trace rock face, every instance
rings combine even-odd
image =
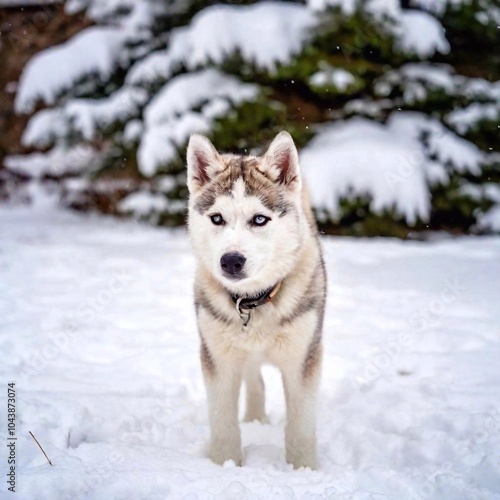
[[[14,98],[20,74],[27,61],[35,54],[51,46],[62,42],[70,38],[77,33],[91,24],[82,13],[69,17],[64,11],[64,4],[60,1],[32,1],[0,1],[0,90],[2,94],[0,101],[0,171],[2,171],[4,156],[26,152],[20,143],[20,138],[28,120],[28,116],[14,113]],[[57,67],[52,69],[57,72]]]

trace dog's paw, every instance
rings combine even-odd
[[[233,460],[236,465],[239,466],[241,465],[242,459],[241,447],[239,443],[233,443],[227,442],[218,441],[210,443],[208,457],[215,463],[219,465],[223,465],[227,460]]]
[[[294,469],[298,469],[302,467],[306,468],[307,467],[313,470],[317,469],[316,456],[290,456],[287,452],[287,463],[292,464]]]
[[[308,467],[313,470],[317,469],[316,450],[315,442],[307,440],[300,445],[299,443],[294,443],[299,446],[287,446],[286,451],[286,461],[294,466],[294,470],[302,467]]]
[[[250,422],[257,421],[263,424],[268,424],[270,423],[269,419],[266,414],[254,414],[249,414],[247,413],[242,421],[247,423]]]

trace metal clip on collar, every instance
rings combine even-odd
[[[240,317],[243,322],[243,326],[246,327],[249,323],[251,319],[252,315],[252,309],[243,310],[240,308],[240,304],[243,299],[242,297],[241,297],[237,299],[236,304],[236,309]]]

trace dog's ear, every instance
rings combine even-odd
[[[195,133],[191,135],[187,149],[187,171],[188,169],[187,182],[188,188],[190,193],[194,193],[200,189],[215,176],[223,170],[224,166],[220,156],[211,142],[204,136],[198,133]]]
[[[291,136],[288,132],[282,131],[275,138],[270,145],[264,156],[264,165],[262,165],[265,174],[273,180],[282,184],[292,191],[301,191],[301,182],[299,162],[297,149]]]

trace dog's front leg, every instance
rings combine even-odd
[[[318,347],[311,365],[305,365],[301,363],[290,363],[281,368],[285,393],[287,412],[287,422],[285,430],[286,460],[296,468],[305,467],[316,468],[316,404],[317,394],[320,378],[321,346]]]
[[[221,465],[227,460],[233,460],[237,465],[241,465],[241,439],[238,418],[238,404],[242,373],[242,360],[233,358],[213,359],[209,370],[204,363],[202,354],[202,365],[207,394],[208,409],[210,429],[210,438],[208,454],[210,459],[214,462]]]

